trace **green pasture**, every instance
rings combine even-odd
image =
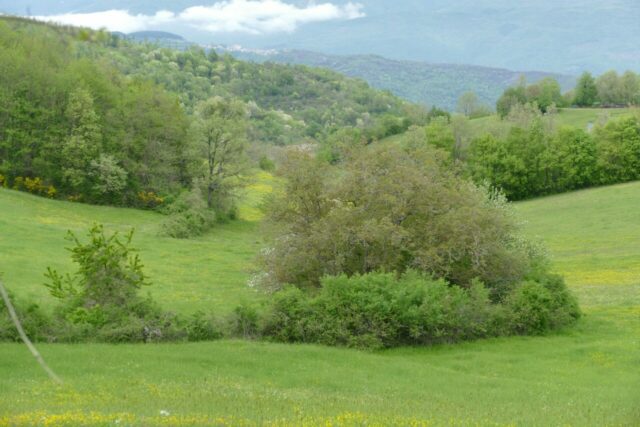
[[[159,226],[164,216],[155,212],[53,201],[23,193],[0,188],[0,269],[7,284],[16,296],[29,298],[46,305],[52,302],[44,285],[46,268],[50,266],[62,272],[75,271],[65,247],[71,246],[65,238],[68,229],[82,237],[94,222],[103,223],[107,231],[126,231],[135,228],[134,247],[140,249],[140,256],[152,283],[147,291],[165,307],[178,312],[193,312],[197,310],[226,310],[245,300],[259,297],[256,291],[247,286],[256,252],[263,244],[259,236],[259,205],[264,195],[270,191],[274,178],[263,172],[253,176],[240,204],[240,220],[219,225],[204,237],[188,240],[158,237]]]
[[[63,387],[50,383],[23,345],[0,343],[0,425],[407,425],[640,426],[640,182],[609,187],[593,189],[519,203],[515,206],[529,235],[547,243],[555,270],[565,275],[572,290],[578,295],[585,315],[575,327],[548,336],[499,338],[455,345],[370,352],[305,345],[289,345],[239,341],[223,341],[194,344],[117,345],[39,345],[44,356],[65,381]],[[40,285],[45,266],[69,267],[63,237],[66,228],[82,231],[93,221],[104,222],[111,230],[136,226],[138,246],[155,286],[150,290],[166,307],[184,311],[201,308],[225,309],[242,299],[257,296],[246,285],[252,258],[259,247],[257,202],[270,185],[264,175],[249,190],[241,221],[222,225],[200,240],[182,241],[155,237],[159,214],[57,202],[5,190],[0,191],[0,268],[15,294],[48,300]]]
[[[600,123],[605,123],[609,120],[631,114],[638,109],[628,108],[564,108],[559,110],[555,116],[555,123],[559,126],[569,126],[587,130],[593,125],[594,126]],[[497,115],[493,115],[470,120],[470,126],[474,136],[486,132],[495,132],[499,129],[509,126],[509,124],[500,120]]]

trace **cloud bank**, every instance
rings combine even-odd
[[[146,30],[162,24],[177,23],[186,24],[202,30],[214,33],[233,32],[247,33],[256,35],[283,32],[292,33],[302,24],[338,20],[351,20],[364,17],[363,6],[358,3],[348,3],[342,6],[329,3],[310,3],[306,6],[300,7],[277,0],[228,0],[205,6],[192,6],[178,13],[163,10],[151,15],[131,14],[126,10],[112,10],[90,13],[72,13],[35,17],[36,19],[69,25],[90,27],[96,29],[105,28],[111,31],[130,32]]]

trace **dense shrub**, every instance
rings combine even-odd
[[[162,235],[177,238],[188,238],[197,236],[202,234],[209,230],[215,223],[215,214],[213,210],[209,209],[201,194],[200,190],[196,189],[182,194],[167,208],[168,216],[162,223],[160,233]]]
[[[537,281],[529,280],[517,287],[507,298],[505,304],[507,308],[509,326],[515,333],[530,334],[537,334],[568,325],[580,317],[580,311],[576,300],[569,292],[560,276],[548,275]]]
[[[191,316],[185,324],[185,330],[188,341],[202,341],[213,340],[221,338],[226,331],[222,320],[215,316],[199,311]]]
[[[539,334],[570,324],[580,316],[575,301],[568,293],[561,279],[556,276],[542,282],[528,281],[514,287],[503,303],[491,303],[488,291],[481,282],[475,281],[467,288],[451,285],[443,280],[436,280],[412,270],[399,277],[393,273],[370,273],[365,275],[325,277],[317,293],[308,293],[296,287],[289,287],[275,294],[263,319],[262,334],[269,339],[284,342],[302,342],[370,348],[449,343],[478,338],[510,334]]]
[[[538,260],[533,255],[532,246],[519,236],[517,223],[504,199],[463,179],[442,159],[446,156],[437,150],[424,145],[413,147],[383,146],[368,147],[355,152],[352,158],[338,166],[329,166],[302,153],[293,153],[280,169],[285,179],[285,192],[268,203],[267,215],[276,235],[271,247],[264,251],[260,259],[266,273],[263,283],[273,289],[286,282],[301,287],[318,287],[321,277],[328,275],[353,275],[382,270],[402,272],[409,269],[416,269],[464,286],[469,285],[474,278],[480,278],[495,295],[520,280]]]
[[[611,120],[604,126],[596,128],[594,133],[597,143],[597,161],[600,171],[600,183],[609,184],[640,179],[640,115],[633,117],[624,117],[617,120]]]
[[[255,306],[246,303],[238,306],[234,309],[230,316],[227,317],[226,322],[227,326],[226,329],[229,335],[249,339],[256,338],[260,335],[259,328],[259,323],[260,315]]]
[[[273,172],[275,169],[275,164],[273,160],[266,156],[262,156],[259,160],[259,166],[261,170],[269,172]]]

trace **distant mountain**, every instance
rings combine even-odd
[[[474,91],[483,103],[493,107],[504,89],[516,83],[522,74],[529,82],[534,82],[549,76],[557,79],[565,91],[572,88],[577,80],[573,76],[533,71],[520,72],[497,68],[452,64],[435,64],[423,62],[393,60],[374,55],[352,55],[348,56],[330,55],[307,51],[293,50],[254,50],[237,47],[223,48],[218,46],[218,51],[226,51],[241,59],[259,62],[271,61],[281,63],[300,64],[331,69],[352,77],[362,78],[375,88],[384,89],[413,102],[454,110],[459,96],[467,91]]]
[[[186,41],[182,36],[172,33],[164,31],[140,31],[127,34],[128,37],[133,39],[144,40],[159,39],[164,40],[164,39],[180,41]]]
[[[302,25],[292,32],[253,33],[247,32],[210,32],[175,22],[159,22],[149,29],[169,31],[199,43],[238,44],[266,49],[290,49],[318,51],[344,55],[375,54],[394,59],[446,63],[472,64],[499,68],[544,70],[577,75],[586,69],[598,74],[611,68],[640,70],[640,8],[637,0],[528,0],[524,1],[504,0],[350,0],[362,4],[363,17],[359,19],[319,22]],[[0,0],[0,12],[24,15],[53,15],[67,13],[86,13],[115,9],[128,10],[131,15],[152,15],[161,10],[179,12],[190,6],[218,4],[221,0]],[[286,3],[304,7],[309,4],[309,0],[281,0]],[[346,4],[349,0],[321,0],[316,3]]]
[[[139,31],[126,34],[123,36],[133,41],[154,43],[160,46],[170,48],[182,50],[186,49],[195,43],[186,40],[181,36],[176,34],[164,31]]]

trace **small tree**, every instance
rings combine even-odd
[[[457,112],[458,112],[470,118],[480,107],[479,101],[477,96],[474,92],[470,91],[466,92],[459,97],[457,104]]]
[[[597,91],[599,99],[604,106],[615,106],[624,104],[624,96],[623,89],[619,75],[614,69],[599,76],[596,80]]]
[[[63,275],[49,267],[45,276],[50,280],[45,285],[53,296],[61,301],[62,305],[58,309],[56,319],[67,333],[62,335],[60,339],[89,339],[101,341],[139,341],[162,338],[171,326],[171,321],[150,298],[143,298],[138,295],[139,289],[150,284],[136,250],[131,247],[133,230],[123,236],[117,233],[106,235],[102,225],[94,225],[88,232],[89,242],[83,243],[71,231],[66,238],[75,245],[69,249],[72,259],[78,266],[78,270],[72,275]]]
[[[525,91],[525,86],[521,85],[514,87],[506,89],[496,103],[496,110],[501,118],[505,118],[510,112],[513,107],[517,105],[524,105],[527,101],[527,97]]]
[[[67,239],[76,245],[70,249],[72,260],[79,265],[78,271],[72,276],[68,274],[63,276],[49,267],[45,276],[52,281],[46,285],[54,297],[61,299],[73,298],[77,303],[87,307],[99,305],[125,305],[131,301],[142,286],[149,284],[142,270],[142,265],[135,249],[130,247],[133,236],[133,229],[121,239],[118,233],[106,236],[102,225],[95,224],[89,231],[89,242],[84,245],[72,231],[68,232]]]
[[[594,105],[597,99],[598,92],[595,80],[592,75],[588,72],[584,72],[581,76],[575,88],[575,94],[574,101],[575,105],[582,107],[589,107]]]

